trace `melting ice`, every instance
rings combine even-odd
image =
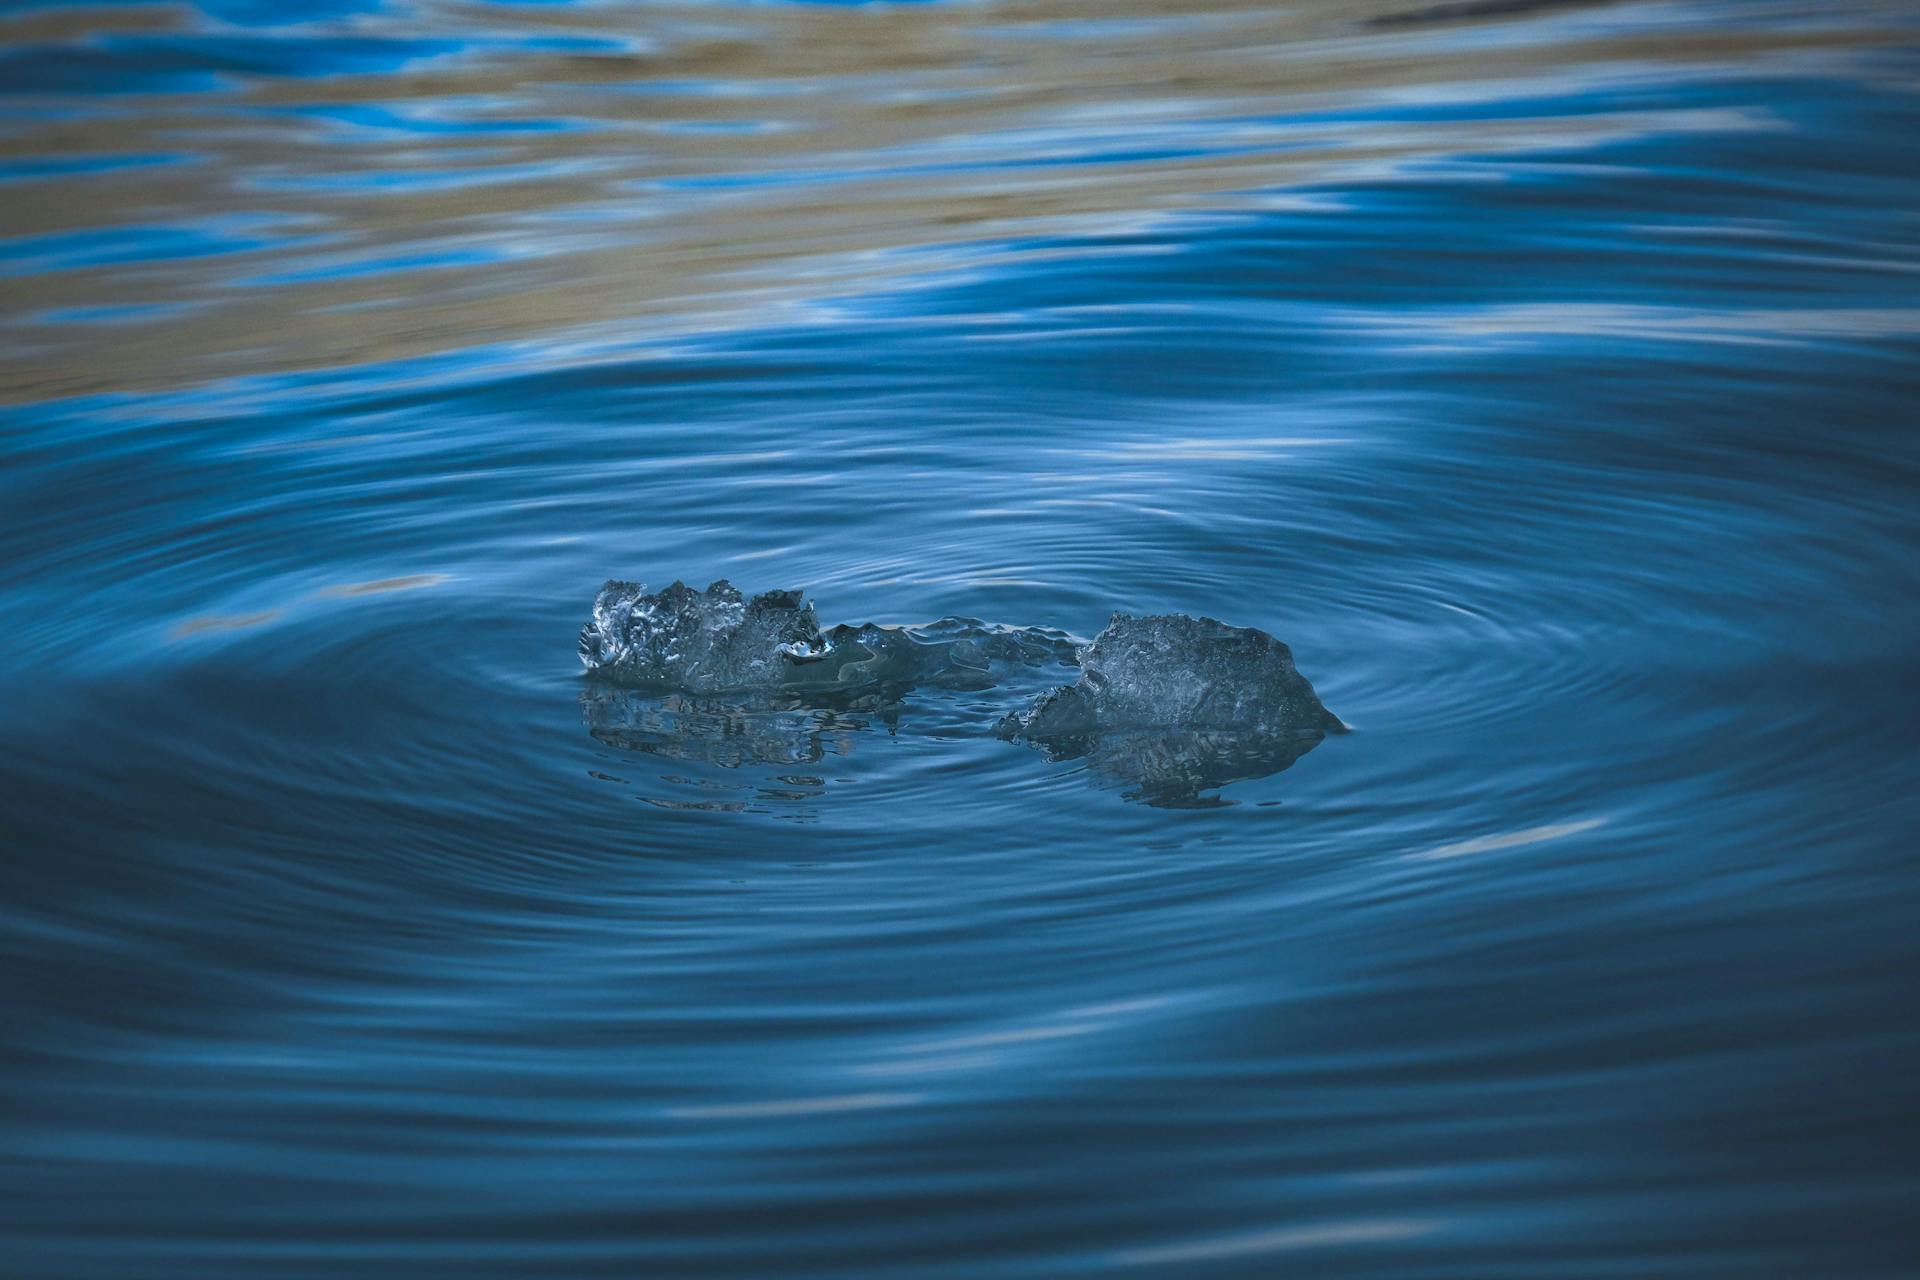
[[[1203,794],[1228,782],[1277,773],[1341,726],[1297,669],[1287,646],[1265,632],[1184,615],[1138,617],[1120,613],[1087,645],[1051,628],[1000,626],[954,617],[921,626],[841,625],[824,630],[801,591],[770,591],[747,597],[725,580],[699,592],[678,581],[654,594],[635,582],[607,582],[580,637],[579,653],[593,682],[582,700],[590,730],[604,742],[659,754],[772,763],[817,759],[819,722],[794,711],[879,714],[893,724],[902,698],[914,688],[1004,692],[1010,701],[1031,698],[990,725],[998,736],[1032,743],[1053,760],[1084,760],[1095,778],[1124,786],[1129,797],[1172,807],[1219,803]],[[1050,670],[1078,676],[1034,697]],[[724,744],[704,744],[708,726],[725,726]]]

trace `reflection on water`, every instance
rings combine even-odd
[[[906,4],[200,0],[12,5],[0,12],[0,619],[0,1270],[25,1278],[1073,1275],[1888,1277],[1912,1269],[1913,1160],[1893,1136],[1912,1107],[1919,577],[1920,21],[1898,0],[1303,0],[976,0]],[[1353,735],[1268,744],[1128,731],[1029,747],[993,737],[995,720],[1070,676],[1064,655],[1114,612],[1221,616],[1283,638]],[[912,630],[852,626],[863,686],[693,698],[583,684],[573,642],[595,587],[621,572],[809,585],[823,618],[957,619]]]
[[[770,765],[776,786],[728,781],[724,773],[689,777],[685,772],[661,774],[661,781],[677,789],[735,790],[774,800],[806,800],[820,793],[826,779],[777,772],[789,766],[827,766],[856,750],[863,734],[876,731],[891,736],[916,730],[911,686],[878,686],[840,695],[828,690],[793,691],[750,698],[646,693],[587,683],[579,698],[589,735],[609,747],[726,771]],[[1218,731],[1156,729],[1049,738],[1037,743],[1050,762],[1085,761],[1093,782],[1119,789],[1125,798],[1169,809],[1233,803],[1210,793],[1231,783],[1266,777],[1286,769],[1323,739],[1320,733],[1277,738]],[[649,795],[651,802],[713,805],[716,801],[686,802]]]
[[[1057,0],[981,5],[495,5],[425,0],[286,25],[271,7],[119,6],[25,11],[0,26],[0,84],[14,103],[7,138],[6,394],[15,401],[489,348],[503,360],[534,339],[546,360],[788,317],[936,268],[969,271],[1070,251],[1064,237],[1123,236],[1183,210],[1268,207],[1278,198],[1338,205],[1340,185],[1412,172],[1435,158],[1597,145],[1647,129],[1716,132],[1769,129],[1766,111],[1710,99],[1678,110],[1632,91],[1664,74],[1900,41],[1899,6],[1850,5],[1773,21],[1770,8],[1727,4],[1611,22],[1605,5],[1559,5],[1532,27],[1463,40],[1456,24],[1505,7],[1224,3],[1220,0],[1130,0],[1093,15]],[[1595,110],[1559,107],[1571,95],[1619,87],[1627,100]],[[1416,85],[1427,95],[1420,111],[1399,109]]]
[[[1086,760],[1095,779],[1120,787],[1125,798],[1167,808],[1210,807],[1234,802],[1209,793],[1235,782],[1264,778],[1286,769],[1322,741],[1322,733],[1283,737],[1254,737],[1229,732],[1184,730],[1132,730],[1044,740],[1039,744],[1051,761]]]
[[[861,735],[871,730],[897,733],[902,709],[896,693],[875,689],[844,697],[798,693],[747,700],[685,694],[650,694],[589,683],[583,687],[579,701],[588,733],[603,745],[697,767],[691,777],[685,769],[660,773],[659,780],[673,791],[644,796],[652,803],[682,807],[744,809],[745,801],[674,798],[688,790],[738,792],[773,801],[801,801],[819,795],[826,778],[792,771],[832,765],[834,757],[852,754]],[[762,784],[730,782],[724,772],[749,766],[768,766]]]

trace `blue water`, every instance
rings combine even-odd
[[[1916,1275],[1920,653],[1920,15],[1903,3],[1367,4],[1010,0],[916,6],[248,3],[6,9],[0,38],[0,1272],[17,1277],[740,1276],[1892,1277]],[[855,705],[639,702],[610,733],[573,647],[605,578],[807,588],[826,621],[922,622],[950,614],[1093,636],[1113,610],[1204,613],[1277,634],[1350,732],[1188,807],[990,734],[1004,691],[924,690]]]

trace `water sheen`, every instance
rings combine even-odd
[[[1400,1278],[1911,1275],[1916,1032],[1920,483],[1920,18],[1907,3],[1114,0],[847,5],[208,0],[0,10],[0,1245],[14,1277],[1301,1275]],[[1008,691],[946,686],[755,702],[590,687],[573,645],[603,579],[807,588],[828,620],[918,625],[949,616],[1090,638],[1114,611],[1204,614],[1276,634],[1350,732],[1178,808],[1111,770],[992,736]]]

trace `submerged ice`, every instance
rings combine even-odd
[[[1028,704],[977,724],[1003,737],[1032,743],[1053,760],[1083,760],[1096,778],[1121,784],[1129,796],[1165,806],[1217,803],[1202,794],[1225,783],[1279,772],[1341,725],[1295,667],[1289,647],[1263,631],[1185,615],[1135,616],[1117,612],[1094,640],[1078,647],[1065,632],[950,618],[921,626],[840,625],[825,629],[799,590],[768,591],[748,597],[723,580],[700,592],[678,582],[652,594],[639,584],[611,580],[603,587],[580,637],[579,652],[593,682],[582,701],[591,732],[606,744],[733,767],[748,763],[796,763],[821,757],[821,728],[850,713],[895,725],[901,700],[914,688],[985,691]],[[1051,672],[1077,669],[1077,679],[1040,693]]]

